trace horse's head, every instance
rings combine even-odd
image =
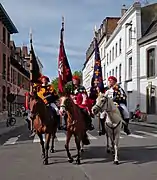
[[[73,103],[74,104],[72,99],[71,98],[71,97],[66,96],[62,96],[60,99],[60,114],[62,115],[66,114],[64,113],[69,110],[69,108],[73,107]]]
[[[108,109],[108,101],[109,97],[102,93],[98,96],[98,97],[96,101],[96,104],[93,106],[92,111],[94,115],[95,113],[95,115],[99,113],[100,112],[102,112]]]

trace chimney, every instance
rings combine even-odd
[[[22,46],[22,53],[23,57],[27,57],[28,55],[28,51],[27,46]]]
[[[127,9],[125,4],[124,4],[121,10],[121,17],[126,13]]]

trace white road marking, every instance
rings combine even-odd
[[[143,131],[136,131],[136,132],[145,134],[146,135],[150,136],[157,137],[157,134],[147,132]]]
[[[35,134],[34,138],[33,143],[39,143],[40,141],[40,140],[37,134]],[[43,139],[45,142],[45,135],[43,135]]]
[[[133,134],[128,135],[129,137],[138,138],[146,138],[144,137],[139,135]],[[125,132],[121,131],[121,134],[125,135],[126,136],[127,136]]]
[[[130,137],[137,138],[142,138],[140,139],[145,138],[145,137],[139,135],[133,134],[127,135]]]
[[[14,137],[7,140],[4,144],[5,145],[11,145],[15,144],[20,136],[19,134],[17,137]]]
[[[96,140],[97,138],[88,133],[86,134],[88,135],[90,140]]]
[[[60,141],[66,141],[66,134],[64,133],[56,133],[57,140]]]

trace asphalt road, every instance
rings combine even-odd
[[[42,160],[40,154],[40,147],[39,142],[36,136],[30,138],[26,125],[19,127],[12,131],[1,136],[0,139],[0,180],[16,180],[20,179],[25,180],[31,179],[32,180],[79,180],[137,180],[141,179],[144,180],[157,180],[157,129],[139,126],[131,125],[130,127],[133,135],[128,136],[124,135],[122,131],[120,142],[119,157],[120,163],[118,166],[113,164],[112,160],[112,156],[106,153],[105,144],[105,136],[98,137],[97,129],[89,133],[91,141],[91,145],[85,147],[85,151],[82,155],[81,165],[71,164],[67,162],[66,153],[64,149],[65,133],[63,132],[58,132],[57,137],[55,141],[55,146],[56,152],[50,155],[49,165],[45,166],[42,164]],[[75,145],[72,139],[71,146],[71,152],[74,156],[76,154]]]

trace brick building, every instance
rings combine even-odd
[[[12,33],[13,34],[18,33],[17,29],[9,17],[7,13],[1,4],[0,5],[0,112],[7,110],[7,102],[6,98],[8,93],[11,92],[15,94],[19,93],[16,99],[16,102],[23,103],[24,101],[24,96],[25,92],[29,90],[29,69],[27,61],[27,55],[29,58],[27,47],[16,47],[14,42],[10,41]]]

